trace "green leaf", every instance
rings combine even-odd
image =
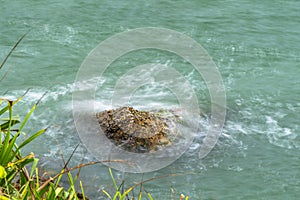
[[[83,198],[83,200],[86,200],[84,189],[82,183],[82,181],[80,181],[80,185],[81,191]]]
[[[0,106],[3,102],[7,102],[8,105],[1,109],[0,112],[0,116],[6,112],[8,109],[9,111],[9,107],[12,106],[13,106],[23,98],[23,96],[19,96],[21,97],[18,97],[18,99],[14,101],[11,101],[7,99],[1,99],[1,101]]]
[[[108,192],[106,190],[102,189],[102,192],[111,200],[112,198]]]
[[[38,158],[34,158],[33,161],[32,167],[31,168],[30,177],[31,179],[34,174],[34,171],[35,173],[37,169],[37,165],[39,160]],[[38,177],[38,174],[37,175]]]
[[[55,190],[55,197],[58,197],[64,190],[64,188],[62,187],[57,187]]]
[[[133,189],[133,187],[131,187],[128,189],[122,194],[121,199],[125,198],[126,196],[127,194],[128,196],[129,192],[131,192]],[[141,192],[140,195],[138,196],[141,196]],[[141,199],[140,197],[139,199]]]
[[[149,192],[147,192],[147,194],[149,198],[149,200],[153,200],[153,198]]]
[[[19,151],[22,147],[23,147],[25,146],[36,138],[43,134],[48,129],[42,129],[40,130],[31,136],[29,138],[22,142],[18,148]]]
[[[9,106],[6,106],[0,110],[0,116],[6,112],[8,110]],[[3,100],[1,103],[2,105]]]
[[[19,134],[20,133],[27,122],[35,109],[36,109],[37,105],[38,104],[34,104],[34,105],[24,119],[19,128],[18,133]]]
[[[5,142],[5,146],[3,152],[4,152],[1,158],[1,161],[3,165],[5,165],[10,162],[13,162],[13,158],[14,159],[16,154],[18,153],[17,151],[13,151],[13,149],[16,144],[16,140],[19,135],[17,133],[13,138],[6,143]],[[9,133],[8,131],[8,134],[7,134],[5,139],[8,138]]]
[[[114,186],[116,190],[117,192],[118,190],[118,188],[115,180],[112,172],[111,168],[109,168],[109,172],[114,185]]]
[[[64,171],[64,168],[61,172],[61,173],[57,178],[55,182],[55,187],[58,187],[61,179],[63,175]]]
[[[18,39],[20,40],[17,41],[9,52],[4,59],[0,65],[0,69],[3,67],[7,60],[15,49],[24,38],[29,32],[28,30],[24,35],[20,36],[22,37]]]
[[[0,179],[6,178],[7,174],[7,173],[4,167],[0,165]]]
[[[142,200],[142,192],[140,192],[138,198],[138,200]]]
[[[9,162],[13,161],[11,160],[9,160],[12,150],[15,144],[15,141],[18,135],[16,134],[11,140],[10,137],[10,133],[12,118],[12,107],[10,103],[9,104],[9,121],[8,125],[7,130],[5,133],[5,138],[2,144],[2,148],[0,154],[0,164],[4,166]]]
[[[9,198],[4,196],[0,196],[0,200],[11,200]]]
[[[9,126],[14,126],[16,124],[20,123],[20,120],[15,120],[11,119],[13,120],[8,120],[8,121],[0,125],[0,130],[4,130],[8,129]]]
[[[48,185],[50,186],[48,191],[47,194],[47,198],[45,198],[50,200],[55,199],[56,194],[56,190],[54,184],[51,182],[49,182]]]
[[[17,165],[18,165],[19,168],[23,168],[24,167],[28,164],[34,161],[34,155],[32,152],[30,153],[26,156],[17,160],[18,161],[8,163],[9,168],[10,167],[13,167]]]
[[[121,197],[121,193],[118,191],[117,191],[114,196],[113,199],[113,200],[117,200],[117,197]]]

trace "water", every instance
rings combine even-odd
[[[156,180],[144,186],[158,199],[167,199],[171,186],[179,193],[186,193],[193,199],[298,199],[300,188],[299,151],[300,147],[299,126],[300,111],[299,74],[300,48],[299,44],[300,24],[299,20],[300,2],[295,0],[283,1],[169,1],[103,1],[99,3],[95,1],[41,2],[27,0],[22,2],[1,0],[0,5],[0,59],[4,57],[20,36],[30,29],[30,32],[10,58],[5,67],[10,70],[7,76],[1,83],[1,94],[8,90],[7,95],[13,98],[19,96],[27,89],[32,88],[16,111],[23,114],[44,92],[48,92],[35,113],[26,131],[30,132],[51,125],[46,134],[34,142],[28,151],[34,151],[41,159],[42,166],[50,172],[58,169],[61,162],[59,153],[61,149],[67,158],[79,141],[72,117],[72,95],[76,73],[85,57],[98,43],[115,34],[130,29],[142,27],[164,27],[184,33],[194,39],[204,47],[212,57],[217,65],[224,81],[227,95],[227,117],[223,133],[214,150],[203,160],[198,160],[198,151],[201,144],[198,137],[183,156],[171,165],[156,172],[144,174],[144,179],[171,173],[192,173],[194,174]],[[157,59],[160,53],[149,52],[145,55],[153,55],[147,60],[143,53],[135,55],[136,60],[132,59],[127,62],[127,66],[149,61],[178,66],[194,85],[204,114],[209,115],[210,100],[202,79],[191,73],[190,68],[181,68],[171,55],[166,54]],[[94,199],[99,195],[98,188],[111,186],[106,167],[98,165],[82,169],[81,176],[89,194]],[[123,71],[108,73],[107,80],[110,80],[101,94],[101,104],[104,109],[112,92],[113,83]],[[79,146],[71,165],[93,159],[83,146]],[[134,105],[144,106],[148,99],[142,98],[146,90],[136,91]],[[141,179],[141,175],[117,173],[118,178],[125,178],[128,184]],[[151,96],[155,88],[145,87]],[[126,65],[126,58],[118,63]]]

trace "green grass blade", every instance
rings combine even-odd
[[[112,198],[108,192],[106,190],[102,189],[102,192],[111,200]]]
[[[11,120],[20,121],[20,117],[18,116],[13,116]],[[9,118],[0,118],[0,121],[9,121]]]
[[[128,189],[122,194],[121,199],[125,198],[127,194],[128,195],[133,189],[133,187],[131,187]],[[141,193],[140,194],[141,196]],[[139,197],[139,199],[140,199],[140,198]]]
[[[43,182],[42,185],[35,189],[39,194],[39,196],[43,196],[50,190],[50,186],[49,184],[53,179],[51,178],[49,178]]]
[[[34,174],[35,171],[36,173],[37,166],[39,159],[38,158],[34,158],[32,165],[30,175],[30,177],[31,179]]]
[[[113,182],[114,186],[117,192],[118,191],[119,191],[118,187],[114,178],[111,168],[109,168],[109,173]]]
[[[21,143],[19,147],[18,146],[18,150],[19,150],[23,147],[25,146],[36,138],[40,136],[41,135],[46,132],[47,128],[46,129],[42,129],[31,136]]]
[[[12,117],[13,117],[12,113],[12,109],[13,103],[12,101],[8,101],[9,107],[8,111],[9,109],[9,122],[8,129],[7,127],[9,134],[10,132],[12,121]]]
[[[20,133],[27,122],[35,109],[36,109],[37,105],[38,104],[34,104],[34,105],[24,119],[19,128],[18,133],[19,134]]]
[[[21,36],[21,37],[15,44],[9,52],[2,62],[0,66],[0,71],[4,65],[5,64],[7,60],[15,49],[24,38],[29,32],[28,30],[24,35]]]
[[[80,185],[81,191],[83,198],[83,200],[86,200],[84,189],[82,183],[82,181],[80,181]]]
[[[8,104],[8,105],[1,109],[0,112],[0,116],[3,114],[9,109],[10,105],[10,101],[6,99],[1,99],[1,103],[0,106],[5,100]],[[28,91],[28,89],[22,96],[18,97],[18,99],[12,102],[11,105],[12,107],[14,105],[21,100]]]
[[[39,194],[36,190],[33,189],[32,191],[34,199],[37,200],[43,200],[43,196]],[[24,198],[24,200],[27,199],[25,200],[29,199],[33,199],[31,195],[31,198]]]
[[[26,198],[28,195],[30,190],[29,187],[30,182],[29,181],[25,183],[25,184],[20,191],[22,191],[20,195],[22,198],[22,199],[26,199]]]
[[[61,173],[57,178],[55,182],[55,187],[58,187],[60,182],[63,175],[64,169],[63,169]]]
[[[4,196],[0,196],[0,200],[10,200],[8,197]]]
[[[55,191],[55,197],[58,198],[58,196],[64,192],[64,188],[62,187],[53,187],[56,188]]]
[[[1,159],[4,165],[5,165],[10,162],[12,162],[14,158],[17,153],[16,151],[13,151],[14,145],[15,147],[16,140],[18,136],[17,133],[9,142],[6,147],[4,151],[3,158]]]
[[[8,162],[12,162],[18,153],[19,155],[20,153],[18,147],[17,150],[14,151],[13,149],[16,145],[16,139],[18,138],[19,134],[15,134],[14,136],[9,142],[8,146],[6,148],[5,154],[3,158],[3,162],[7,164]]]
[[[47,195],[46,199],[53,200],[51,199],[55,199],[56,194],[56,190],[53,183],[51,182],[49,182],[48,186],[49,184],[49,190],[47,191]]]
[[[67,176],[68,174],[68,176],[70,187],[68,191],[70,194],[69,199],[78,199],[77,194],[74,183],[74,180],[72,176],[71,172],[68,172]]]
[[[0,179],[6,178],[7,174],[7,173],[4,167],[0,165]]]
[[[36,179],[36,183],[35,187],[38,188],[40,187],[40,183],[39,176],[40,178],[39,172],[39,168],[36,167],[35,170]]]
[[[8,104],[7,106],[6,106],[0,110],[0,116],[6,112],[9,108]]]
[[[0,124],[0,130],[4,130],[8,129],[9,126],[14,126],[16,124],[20,123],[20,120],[15,120],[13,119],[4,123]]]
[[[142,192],[140,192],[138,198],[138,200],[142,200]]]
[[[69,172],[67,173],[69,182],[70,183],[70,187],[73,187],[74,185],[74,181],[72,180],[74,180],[72,176],[71,172]]]
[[[121,193],[118,191],[117,191],[114,196],[113,199],[113,200],[117,200],[117,197],[120,197],[120,200],[121,200]]]
[[[0,165],[4,166],[4,161],[3,159],[8,155],[5,155],[9,152],[7,152],[7,148],[9,144],[10,137],[10,133],[6,132],[5,135],[4,141],[2,143],[2,148],[0,154]]]
[[[8,162],[7,158],[11,157],[10,156],[11,151],[14,145],[15,144],[11,141],[10,140],[10,134],[12,114],[12,104],[10,100],[9,103],[9,122],[6,133],[5,132],[5,137],[0,154],[0,165],[5,166]],[[14,138],[16,139],[15,136]]]
[[[151,192],[147,192],[146,190],[147,195],[149,199],[149,200],[153,200],[153,198],[150,193]]]

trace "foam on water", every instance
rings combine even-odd
[[[288,115],[288,111],[296,112],[299,107],[299,103],[294,105],[291,103],[272,103],[272,96],[266,99],[256,95],[248,102],[244,99],[236,99],[235,103],[240,109],[232,115],[230,111],[227,120],[222,137],[238,143],[238,135],[242,134],[251,136],[253,134],[265,135],[270,143],[283,148],[299,148],[300,144],[296,132],[298,126],[294,124],[287,126],[280,122]],[[55,129],[47,131],[47,135],[53,137],[53,141],[49,141],[49,146],[54,142],[57,135],[64,135],[64,141],[69,144],[74,138],[74,134],[65,134],[64,131],[69,132],[75,132],[72,119],[72,101],[71,96],[75,87],[73,83],[62,85],[55,85],[50,90],[42,87],[30,89],[22,102],[31,105],[36,102],[46,93],[42,100],[44,112],[34,116],[36,120],[41,119],[40,123],[47,127],[50,124],[54,124]],[[166,98],[170,98],[170,93],[166,90],[157,90],[157,86],[153,85],[149,85],[136,92],[132,97],[132,101],[129,105],[134,106],[138,109],[155,110],[158,108],[175,109],[179,106],[175,104],[169,104]],[[101,90],[94,102],[95,109],[99,111],[113,108],[109,99],[112,94],[111,88],[107,88]],[[101,81],[94,79],[84,81],[81,85],[80,90],[84,90],[94,88],[96,82],[99,89],[107,80],[101,78]],[[201,134],[196,134],[199,139],[203,139],[204,135],[209,123],[209,113],[201,113],[206,117],[199,123],[201,127]],[[15,90],[8,93],[6,97],[10,99],[15,99],[26,91],[21,91]],[[200,147],[201,140],[192,145],[188,152],[192,152]],[[191,72],[185,77],[200,86],[202,83],[192,80],[194,72]],[[269,112],[268,108],[272,106],[277,112]],[[243,121],[236,120],[236,116],[243,119]],[[261,110],[261,114],[257,116],[257,110]],[[47,104],[56,106],[47,107]],[[64,123],[58,122],[64,119]],[[65,101],[66,97],[70,100]],[[69,131],[67,127],[71,128]],[[159,101],[156,99],[162,99]]]

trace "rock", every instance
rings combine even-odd
[[[96,116],[101,128],[105,134],[115,145],[120,147],[127,151],[136,152],[146,152],[158,150],[160,146],[171,144],[171,142],[169,138],[170,132],[169,126],[166,119],[158,116],[153,113],[145,111],[139,111],[131,107],[121,107],[121,108],[99,112]]]

